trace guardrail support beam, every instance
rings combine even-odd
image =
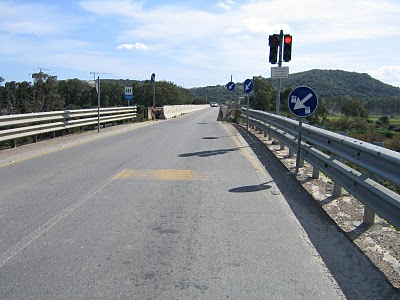
[[[342,185],[341,187],[338,183],[334,182],[333,191],[333,196],[336,197],[341,197],[342,195]]]
[[[376,216],[375,212],[371,209],[369,207],[365,206],[364,209],[363,223],[366,225],[370,226],[374,225],[375,221],[375,216]]]
[[[313,169],[312,178],[317,179],[319,179],[320,173],[319,169],[318,169],[315,167],[313,167]]]

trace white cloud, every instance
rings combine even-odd
[[[234,4],[234,1],[230,0],[228,0],[224,2],[219,2],[217,5],[217,7],[227,10],[230,10],[232,5]]]
[[[376,68],[378,69],[368,71],[368,74],[375,78],[388,83],[395,86],[400,87],[400,66],[383,66],[379,68]]]
[[[193,79],[185,78],[186,86],[199,79],[206,81],[229,74],[269,75],[268,52],[268,36],[281,30],[294,36],[292,61],[288,64],[293,72],[316,68],[335,69],[345,69],[373,74],[370,70],[375,70],[375,76],[391,80],[397,72],[378,70],[383,65],[400,65],[400,58],[397,54],[398,45],[400,5],[397,0],[383,0],[378,3],[373,0],[303,0],[272,0],[216,1],[207,8],[205,3],[200,10],[190,6],[191,1],[181,2],[165,1],[160,5],[146,0],[84,0],[79,3],[81,10],[76,16],[66,12],[55,1],[50,5],[33,4],[35,0],[25,0],[23,5],[11,0],[0,12],[0,43],[5,46],[0,52],[7,55],[3,60],[30,57],[37,54],[36,61],[41,57],[43,61],[38,65],[49,65],[44,61],[51,58],[54,64],[65,65],[65,61],[73,61],[97,50],[103,62],[109,61],[108,67],[132,69],[132,56],[139,55],[144,73],[163,69],[169,72],[173,81],[182,74],[194,74]],[[27,47],[18,47],[13,51],[13,40]],[[65,48],[56,46],[59,41],[64,41]],[[46,38],[36,39],[25,33]],[[69,44],[73,46],[72,51],[65,51]],[[132,51],[115,51],[115,48]],[[146,57],[140,53],[147,50]],[[125,43],[128,41],[141,41],[134,43]],[[393,40],[386,39],[393,34]],[[87,42],[79,45],[79,40]],[[175,67],[181,72],[173,72]],[[223,10],[216,10],[216,5]],[[113,64],[116,59],[120,64]],[[111,72],[119,74],[118,70]]]
[[[135,2],[128,0],[116,0],[112,1],[106,0],[88,0],[80,2],[80,6],[84,9],[91,13],[104,16],[107,15],[113,15],[129,17],[134,17],[140,15],[142,8],[143,2]]]
[[[135,42],[137,43],[133,44],[122,44],[117,47],[117,49],[132,50],[141,50],[145,51],[149,49],[149,47],[142,43]]]

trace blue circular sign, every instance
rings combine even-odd
[[[246,79],[244,83],[244,92],[247,93],[251,93],[253,89],[254,85],[253,81],[250,79]]]
[[[313,113],[316,109],[318,105],[318,98],[314,90],[305,86],[301,86],[294,89],[290,94],[288,100],[288,106],[292,113],[299,117],[307,117]]]
[[[230,92],[231,91],[235,90],[235,86],[236,87],[234,82],[230,82],[227,84],[227,88]]]

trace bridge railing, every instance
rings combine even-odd
[[[392,190],[384,186],[384,182],[388,182],[400,188],[400,153],[375,145],[309,125],[303,123],[300,153],[300,166],[305,160],[314,167],[313,177],[318,178],[320,172],[324,173],[334,181],[334,196],[340,196],[342,187],[364,204],[366,208],[364,212],[364,222],[370,225],[373,221],[375,212],[398,229],[400,229],[400,195]],[[299,123],[298,121],[262,111],[249,110],[249,125],[254,127],[277,140],[281,143],[281,148],[285,146],[289,147],[289,157],[297,152]],[[247,122],[247,109],[242,109],[241,122]]]
[[[97,108],[93,109],[71,110],[23,114],[13,115],[6,115],[0,116],[0,142],[12,140],[12,147],[16,147],[16,140],[25,137],[33,136],[36,142],[38,135],[51,132],[55,135],[56,131],[67,130],[72,128],[100,124],[104,125],[108,123],[124,120],[134,119],[136,116],[136,106],[126,107],[102,108],[98,112]]]

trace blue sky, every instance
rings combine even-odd
[[[156,80],[166,80],[187,88],[228,83],[232,74],[234,82],[241,82],[254,76],[270,77],[268,36],[281,30],[293,36],[292,61],[283,64],[293,73],[315,69],[338,69],[370,74],[374,78],[396,86],[400,85],[400,0],[272,0],[268,1],[248,0],[201,1],[115,0],[35,0],[0,0],[0,75],[7,81],[30,81],[30,74],[41,68],[61,79],[78,78],[84,80],[94,79],[90,72],[108,73],[98,75],[103,78],[143,80],[150,78],[151,73],[156,73]]]

